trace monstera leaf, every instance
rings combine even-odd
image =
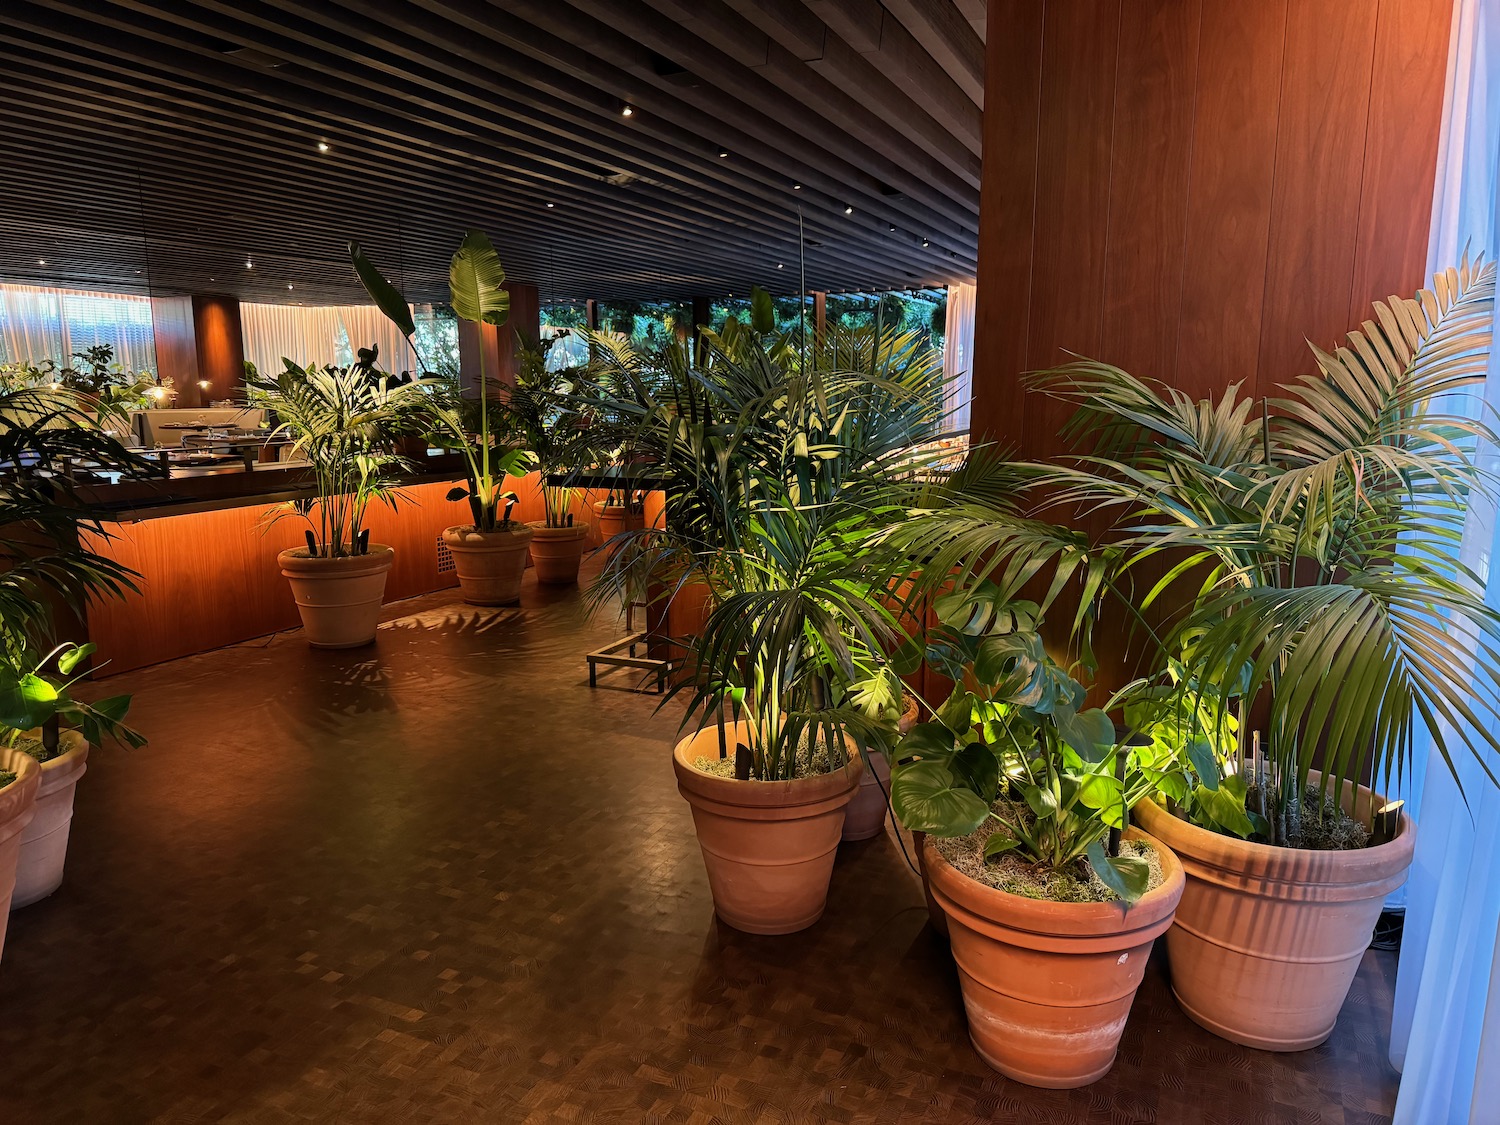
[[[899,767],[893,773],[891,787],[892,806],[902,823],[909,829],[943,837],[964,836],[976,830],[990,815],[989,805],[966,786],[959,783],[946,764],[935,760],[924,760]]]
[[[462,319],[500,326],[507,321],[509,309],[509,294],[504,288],[505,272],[498,256],[488,237],[480,231],[470,229],[450,263],[450,302],[456,314]]]

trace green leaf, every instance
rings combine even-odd
[[[1025,691],[1035,676],[1037,668],[1044,658],[1040,637],[1034,633],[1012,633],[986,637],[980,644],[973,667],[975,677],[990,690],[997,699],[1007,700]]]
[[[1194,771],[1204,788],[1210,791],[1218,790],[1220,783],[1220,775],[1215,754],[1211,745],[1202,738],[1194,737],[1187,740],[1185,750]]]
[[[929,722],[915,724],[909,732],[900,740],[896,751],[898,758],[946,756],[954,751],[956,743],[954,732],[940,723]]]
[[[1096,811],[1103,822],[1114,828],[1123,828],[1123,808],[1121,784],[1112,774],[1086,774],[1078,779],[1078,801],[1086,807]]]
[[[910,831],[920,831],[943,837],[964,836],[978,829],[990,815],[989,806],[970,789],[956,785],[954,777],[945,764],[931,759],[897,767],[893,772],[891,786],[892,809]]]
[[[498,256],[487,236],[479,231],[470,229],[450,265],[450,304],[461,319],[499,326],[507,321],[509,308],[509,294],[503,287],[505,273]]]
[[[974,705],[971,695],[960,683],[954,689],[947,700],[942,704],[935,716],[938,721],[954,732],[965,733],[974,725],[973,716]]]
[[[0,682],[0,725],[19,730],[27,730],[41,725],[51,719],[57,712],[58,690],[51,682],[31,672],[17,678],[8,672]]]
[[[1024,798],[1038,819],[1045,819],[1056,814],[1058,810],[1057,799],[1050,789],[1033,785],[1023,785],[1022,789]]]
[[[58,668],[64,676],[69,675],[79,664],[83,660],[97,651],[97,645],[93,643],[87,643],[82,645],[72,645],[58,657]]]
[[[1134,903],[1149,890],[1150,868],[1146,860],[1137,856],[1108,857],[1102,842],[1096,841],[1088,846],[1086,854],[1091,867],[1104,885],[1127,903]]]
[[[408,338],[414,335],[415,327],[411,309],[401,294],[379,271],[368,259],[357,242],[350,242],[349,251],[355,270],[366,291],[383,314]]]
[[[983,743],[975,742],[964,747],[949,760],[949,768],[956,782],[969,788],[988,804],[994,801],[998,791],[1000,772],[999,762],[992,750]]]
[[[1059,711],[1057,718],[1059,732],[1066,743],[1070,746],[1088,763],[1098,763],[1106,757],[1116,744],[1116,732],[1113,724],[1104,711],[1096,708],[1079,713],[1066,709]]]
[[[753,331],[763,335],[769,334],[775,331],[775,323],[774,304],[769,293],[758,286],[752,286],[750,306],[750,323]]]
[[[455,486],[449,490],[446,496],[446,500],[453,502],[460,501],[468,498],[470,493],[467,489],[461,486]]]
[[[1243,794],[1236,796],[1228,784],[1222,784],[1214,791],[1200,785],[1193,790],[1194,806],[1213,823],[1244,838],[1248,838],[1256,829],[1246,813]]]
[[[921,667],[924,656],[924,646],[918,638],[907,638],[890,657],[890,666],[900,676],[914,675]]]
[[[986,860],[1006,853],[1020,846],[1020,842],[1004,831],[992,834],[986,842],[983,848],[983,855]]]

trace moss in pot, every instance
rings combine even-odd
[[[996,586],[984,581],[935,600],[939,624],[927,636],[927,664],[958,685],[929,722],[916,724],[896,746],[891,805],[907,829],[925,834],[921,855],[930,893],[945,916],[975,1048],[988,1063],[1011,1078],[1042,1087],[1071,1088],[1098,1080],[1109,1070],[1153,941],[1170,926],[1184,883],[1182,868],[1167,846],[1124,825],[1131,805],[1151,791],[1151,784],[1103,710],[1084,708],[1085,688],[1046,655],[1037,629],[1038,607],[1008,600]]]

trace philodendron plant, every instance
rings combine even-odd
[[[939,624],[928,632],[924,651],[929,666],[954,680],[958,686],[929,722],[918,724],[897,744],[891,794],[893,810],[908,829],[942,837],[966,837],[989,825],[994,829],[982,849],[987,860],[1012,852],[1040,869],[1086,879],[1085,864],[1117,898],[1133,903],[1149,889],[1150,864],[1138,855],[1120,854],[1118,840],[1133,804],[1151,791],[1152,783],[1119,738],[1105,710],[1084,708],[1085,688],[1044,652],[1034,603],[1006,601],[994,585],[983,581],[972,588],[944,594],[933,601]]]
[[[96,649],[94,644],[61,643],[39,661],[27,647],[17,647],[14,642],[1,647],[5,652],[0,657],[0,743],[13,746],[25,732],[38,731],[43,750],[38,760],[46,760],[57,753],[60,726],[76,727],[91,745],[100,745],[110,737],[134,748],[145,744],[145,737],[123,723],[132,701],[129,695],[116,695],[90,704],[72,696],[71,687],[83,676],[73,674]]]

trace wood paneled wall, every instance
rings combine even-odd
[[[1065,362],[1069,351],[1113,363],[1205,397],[1239,381],[1264,394],[1311,366],[1304,339],[1328,346],[1366,317],[1369,301],[1423,285],[1452,0],[990,0],[973,407],[974,431],[1013,443],[1025,457],[1060,453],[1064,406],[1020,391],[1020,373]]]
[[[203,405],[197,383],[198,371],[192,300],[189,296],[151,297],[150,306],[158,377],[172,380],[178,392],[177,404],[186,408]]]
[[[239,398],[244,387],[244,366],[245,358],[239,300],[225,295],[195,295],[191,298],[199,379],[207,380],[210,385],[205,391],[193,385],[193,393],[199,397],[198,401],[186,405],[199,405],[218,400]]]

